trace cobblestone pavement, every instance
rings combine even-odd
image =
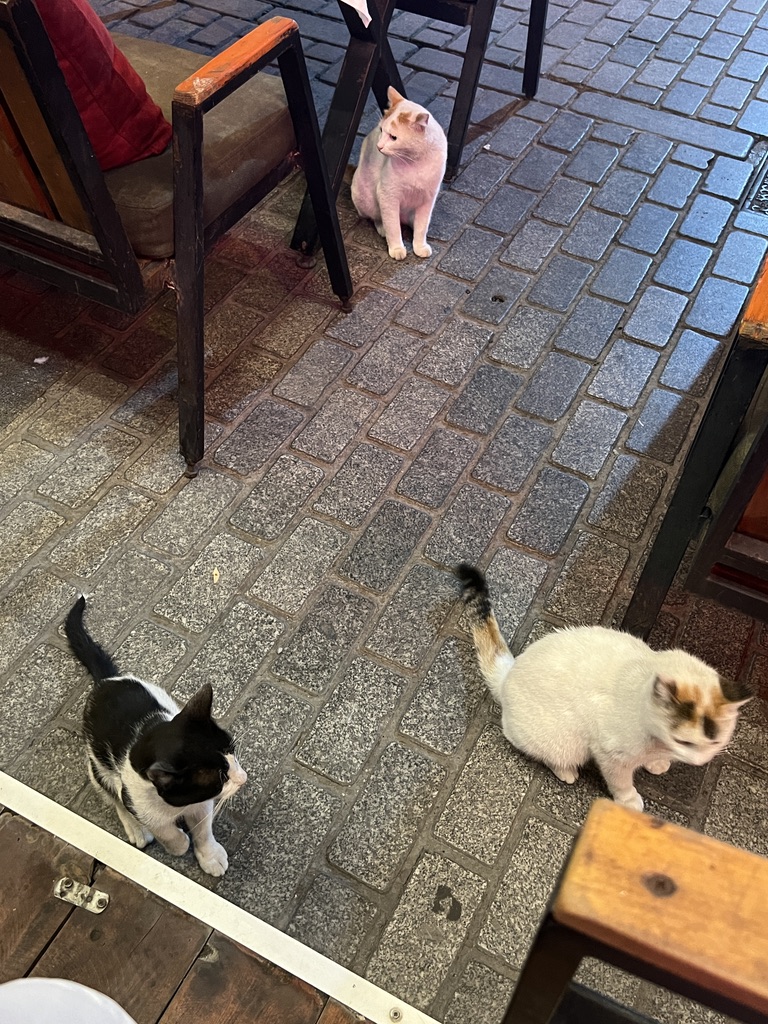
[[[431,260],[391,261],[370,225],[358,224],[346,189],[339,200],[356,289],[353,313],[338,313],[322,269],[300,270],[286,244],[301,195],[300,182],[291,182],[244,222],[208,262],[209,451],[198,479],[186,480],[176,446],[173,304],[162,300],[135,321],[7,274],[0,281],[0,651],[3,769],[115,832],[120,830],[87,787],[77,728],[87,681],[64,644],[59,624],[80,590],[93,595],[89,623],[126,669],[163,683],[182,700],[204,679],[214,680],[217,713],[236,730],[250,785],[218,825],[232,866],[221,882],[202,877],[188,856],[173,866],[449,1024],[496,1024],[559,866],[600,782],[593,773],[569,788],[510,749],[476,671],[449,567],[462,558],[486,565],[505,631],[517,649],[553,624],[618,620],[767,244],[768,218],[741,208],[768,132],[768,20],[761,0],[563,0],[551,4],[542,86],[533,102],[519,96],[525,0],[501,0],[463,167],[437,203]],[[652,811],[766,855],[768,851],[768,769],[765,704],[754,702],[729,752],[705,770],[683,767],[639,782]],[[116,0],[96,5],[111,27],[213,53],[274,10],[289,11],[301,24],[320,114],[326,109],[347,36],[334,2],[297,0],[289,9],[246,0],[161,3]],[[749,618],[674,590],[657,624],[655,642],[679,642],[732,674],[768,679],[768,630]],[[465,33],[398,13],[391,31],[409,92],[447,123]],[[716,1020],[622,974],[586,964],[584,978],[666,1022]]]

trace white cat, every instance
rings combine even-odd
[[[744,685],[726,680],[703,662],[682,650],[654,651],[641,640],[629,634],[597,626],[562,629],[541,637],[514,659],[502,637],[492,608],[485,578],[480,571],[464,563],[456,567],[468,611],[480,669],[492,695],[501,706],[503,734],[516,748],[547,765],[560,780],[572,784],[578,777],[578,768],[594,758],[616,802],[641,811],[644,801],[633,785],[633,773],[641,766],[655,775],[667,771],[672,760],[702,766],[725,748],[733,733],[739,708],[754,695]]]
[[[389,256],[396,260],[406,259],[406,250],[403,243],[401,225],[410,225],[413,230],[413,252],[420,257],[428,257],[433,252],[426,238],[433,209],[445,171],[447,150],[446,136],[440,126],[425,108],[404,98],[390,85],[387,95],[390,104],[377,127],[364,139],[358,166],[352,179],[351,190],[352,199],[359,216],[373,220],[378,232],[386,238]]]

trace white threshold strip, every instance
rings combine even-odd
[[[109,867],[176,907],[240,944],[376,1024],[439,1024],[434,1019],[233,904],[43,795],[0,771],[0,804]]]

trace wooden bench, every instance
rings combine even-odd
[[[572,1012],[554,1015],[583,956],[595,957],[751,1024],[764,1024],[768,1017],[768,933],[765,922],[768,905],[768,860],[673,824],[622,807],[608,800],[595,801],[560,879],[516,987],[502,1024],[547,1024],[550,1020],[572,1024],[640,1020],[639,1016],[579,990],[568,995]]]

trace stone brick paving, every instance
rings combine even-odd
[[[87,681],[62,642],[61,619],[80,590],[92,595],[90,625],[126,668],[162,683],[182,701],[206,678],[215,681],[216,709],[237,733],[250,784],[218,822],[233,866],[221,882],[202,877],[188,857],[173,866],[450,1024],[496,1024],[560,864],[601,782],[593,771],[569,788],[510,749],[475,667],[449,566],[464,558],[487,566],[502,625],[516,650],[556,624],[618,620],[723,357],[726,342],[768,244],[768,218],[741,209],[768,133],[768,21],[763,0],[559,0],[550,4],[542,86],[533,102],[519,98],[526,1],[500,0],[462,169],[437,203],[431,259],[393,263],[370,226],[358,223],[345,188],[339,202],[357,292],[350,315],[336,311],[323,269],[300,270],[285,245],[302,191],[293,181],[244,222],[207,263],[208,455],[198,479],[186,480],[176,446],[173,305],[163,300],[134,320],[6,273],[0,283],[0,670],[2,674],[2,768],[116,832],[117,823],[86,786],[78,727]],[[301,26],[319,111],[326,111],[347,36],[334,0],[298,0],[285,8],[249,0],[98,0],[109,27],[213,53],[277,10],[295,16]],[[653,812],[768,855],[766,711],[755,701],[728,753],[706,770],[677,766],[665,777],[643,776],[639,783]],[[674,589],[656,625],[654,643],[680,643],[732,674],[768,680],[768,627]],[[466,32],[400,12],[390,34],[410,93],[447,123]],[[584,965],[583,978],[664,1021],[715,1021],[716,1017],[596,964]]]

